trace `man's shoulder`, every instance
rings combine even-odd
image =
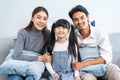
[[[79,35],[79,30],[77,29],[75,29],[75,34],[78,35]]]
[[[94,35],[97,37],[102,38],[100,37],[104,37],[108,35],[109,34],[102,29],[100,28],[93,27],[92,29],[94,30],[92,30]]]
[[[102,29],[97,27],[91,27],[92,31],[94,31],[96,33],[103,33],[106,32]]]
[[[78,33],[80,31],[77,29],[75,29],[75,33]]]

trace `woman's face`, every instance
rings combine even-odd
[[[32,18],[33,24],[36,29],[41,30],[46,26],[48,18],[47,14],[43,11],[39,11],[39,12],[35,14]]]

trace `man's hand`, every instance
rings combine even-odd
[[[85,64],[82,62],[76,62],[72,63],[72,69],[75,70],[79,70],[85,67]]]

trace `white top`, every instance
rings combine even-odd
[[[68,49],[68,44],[69,44],[68,40],[64,43],[60,43],[56,42],[54,47],[53,51],[67,51]],[[55,73],[56,73],[53,69],[51,63],[45,63],[47,69],[51,75]],[[76,71],[74,72],[75,76],[79,76],[79,71]],[[74,60],[76,59],[73,57],[73,61],[72,62],[78,61],[78,59]],[[71,58],[70,59],[71,61]]]
[[[68,51],[68,43],[69,45],[68,40],[65,41],[67,42],[61,43],[56,42],[54,47],[53,51]]]
[[[111,46],[109,40],[108,34],[106,33],[102,30],[95,28],[97,27],[90,26],[91,32],[91,34],[86,38],[84,40],[78,30],[76,30],[76,33],[78,41],[79,47],[81,46],[82,47],[86,46],[97,47],[97,46],[100,47],[100,56],[107,62],[105,63],[110,63],[112,60],[112,53]]]

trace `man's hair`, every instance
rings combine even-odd
[[[81,5],[78,5],[74,7],[70,10],[72,11],[69,11],[69,16],[72,20],[73,18],[72,17],[74,13],[79,11],[84,12],[87,17],[89,14],[89,13],[86,8]]]

